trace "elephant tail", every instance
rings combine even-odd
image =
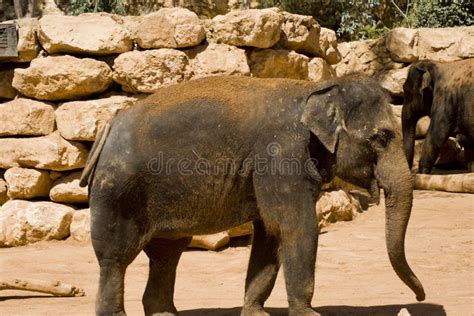
[[[85,187],[91,182],[95,167],[107,137],[110,131],[111,126],[110,123],[106,123],[103,127],[99,132],[95,141],[92,147],[85,166],[81,175],[79,185],[81,187]]]

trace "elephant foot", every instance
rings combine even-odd
[[[294,310],[290,309],[289,314],[289,316],[322,316],[311,308],[307,308],[303,309],[298,309]]]
[[[243,308],[240,315],[243,316],[270,316],[270,314],[264,311],[263,307],[259,306],[253,306],[249,307],[243,307]]]

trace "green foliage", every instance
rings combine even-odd
[[[468,26],[474,24],[474,3],[470,0],[455,0],[451,1],[443,0],[416,0],[412,4],[404,24],[413,27],[447,27],[467,25]]]
[[[124,0],[71,0],[69,5],[67,9],[67,15],[78,15],[83,13],[92,12],[105,12],[118,14],[123,15],[127,14],[124,5]]]
[[[292,13],[311,15],[323,26],[336,30],[338,36],[344,40],[352,40],[382,37],[390,28],[401,25],[411,27],[445,27],[467,25],[474,25],[474,0],[344,0],[260,0],[261,7],[271,7],[275,6]]]

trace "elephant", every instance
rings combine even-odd
[[[466,59],[466,60],[442,63],[438,62],[422,61],[412,64],[403,87],[404,93],[404,104],[402,108],[402,125],[404,148],[410,169],[413,165],[414,153],[415,133],[417,121],[424,116],[429,116],[431,120],[427,135],[423,145],[419,166],[419,172],[427,174],[431,173],[433,166],[437,159],[441,148],[450,136],[458,135],[465,150],[465,154],[469,169],[474,172],[474,59]]]
[[[390,262],[401,280],[414,291],[418,300],[426,298],[423,286],[408,265],[404,251],[405,235],[412,207],[413,191],[413,177],[405,160],[400,132],[384,91],[370,79],[354,77],[320,83],[286,79],[264,79],[228,76],[202,78],[164,87],[153,94],[122,111],[98,135],[80,181],[81,186],[89,185],[92,243],[100,268],[100,278],[96,304],[96,315],[124,315],[124,276],[126,268],[143,249],[149,259],[149,275],[142,301],[146,315],[176,315],[177,311],[173,299],[177,264],[192,236],[219,232],[252,221],[255,228],[245,285],[245,295],[241,315],[268,315],[264,310],[264,303],[272,291],[280,265],[283,265],[290,315],[319,315],[310,307],[313,295],[318,232],[315,205],[322,183],[329,181],[336,175],[376,194],[382,187],[386,195],[386,241]]]

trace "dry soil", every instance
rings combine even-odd
[[[414,294],[400,281],[392,270],[385,251],[384,234],[384,212],[382,206],[374,206],[351,222],[338,223],[324,229],[320,237],[316,276],[316,286],[313,306],[324,315],[397,315],[403,307],[413,315],[474,315],[474,271],[473,266],[474,212],[474,195],[417,191],[406,243],[407,259],[424,285],[427,295],[426,302],[417,303]],[[70,241],[46,242],[18,248],[0,249],[0,278],[10,277],[46,279],[56,279],[84,288],[87,296],[78,298],[58,298],[30,292],[12,291],[0,291],[0,315],[93,315],[95,294],[97,289],[98,267],[90,244],[81,244]],[[176,305],[183,315],[238,315],[242,304],[246,269],[249,252],[249,247],[231,247],[220,252],[188,251],[182,257],[178,270],[175,298]],[[128,315],[143,315],[141,299],[147,276],[147,257],[141,254],[127,270],[125,304]],[[271,315],[287,315],[287,304],[282,272],[266,305]]]

